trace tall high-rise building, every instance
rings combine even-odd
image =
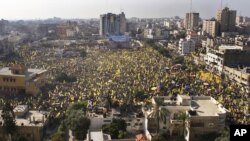
[[[210,19],[212,20],[204,20],[203,23],[203,29],[202,30],[206,32],[208,34],[213,37],[216,37],[218,34],[219,27],[218,22],[214,19]]]
[[[199,13],[186,13],[184,24],[184,27],[187,29],[197,29],[199,25]]]
[[[217,11],[216,18],[219,24],[219,29],[220,33],[223,32],[233,32],[235,31],[236,19],[236,11],[234,10],[229,10],[229,8],[228,7],[224,7],[226,8]]]
[[[125,33],[127,28],[126,25],[127,25],[126,20],[125,14],[122,11],[122,13],[118,15],[111,13],[104,14],[100,16],[100,35],[102,36],[118,34],[123,34]]]

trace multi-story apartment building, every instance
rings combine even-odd
[[[119,34],[124,34],[126,32],[127,28],[127,24],[125,15],[122,11],[122,13],[118,15],[112,13],[108,13],[103,15],[100,15],[100,29],[99,34],[102,36],[112,35]]]
[[[121,115],[119,110],[115,109],[112,109],[111,112],[106,112],[104,115],[104,111],[106,111],[107,110],[103,107],[99,107],[97,112],[93,113],[88,113],[88,117],[89,117],[91,121],[90,130],[96,130],[101,129],[103,125],[108,124],[110,124],[114,118],[124,119],[127,124],[127,132],[134,133],[139,130],[143,130],[145,126],[145,117],[141,116],[137,116],[139,115],[137,113],[129,115],[125,117]]]
[[[202,30],[204,31],[209,35],[213,37],[216,37],[218,35],[219,25],[218,27],[218,22],[217,21],[212,19],[213,20],[204,20],[203,22],[203,26]]]
[[[179,44],[179,52],[181,55],[185,55],[190,54],[190,53],[195,51],[195,41],[191,39],[185,40],[187,39],[180,39]]]
[[[184,135],[185,140],[189,141],[189,140],[193,141],[200,135],[212,133],[216,132],[220,132],[220,130],[224,129],[225,125],[226,113],[227,110],[213,98],[208,96],[193,96],[177,95],[176,101],[170,97],[164,96],[156,97],[152,98],[152,104],[155,105],[155,98],[159,98],[163,100],[163,105],[159,108],[164,108],[168,110],[170,114],[169,115],[165,123],[160,122],[160,132],[168,132],[172,136],[177,136]],[[146,131],[153,131],[156,127],[155,121],[149,119],[149,115],[153,112],[153,109],[144,109],[145,116],[148,120],[144,120],[147,122]],[[187,116],[185,120],[178,118],[178,114],[183,113]]]
[[[225,66],[224,69],[224,71],[225,75],[229,77],[229,79],[236,81],[237,83],[242,85],[244,86],[248,86],[249,88],[250,84],[250,69],[246,67],[247,68],[240,69],[242,68],[234,68]]]
[[[197,29],[199,25],[199,13],[195,13],[191,12],[192,13],[186,13],[185,19],[184,22],[184,27],[187,29],[192,29],[190,30],[194,29]]]
[[[199,96],[195,97],[192,97],[191,104],[191,108],[188,112],[189,119],[190,121],[189,125],[189,129],[187,129],[187,138],[189,135],[189,141],[194,141],[201,135],[212,133],[218,133],[222,130],[224,129],[227,110],[213,98],[208,96]]]
[[[44,135],[47,124],[48,126],[49,119],[49,115],[50,113],[46,111],[42,111],[30,110],[29,109],[27,105],[18,105],[18,106],[14,108],[14,113],[16,117],[15,118],[17,127],[17,131],[13,134],[13,139],[21,137],[25,138],[28,141],[41,141]],[[1,116],[0,117],[0,137],[7,140],[8,136],[5,132],[2,125],[4,121],[3,120]],[[0,109],[0,115],[2,115],[2,111]]]
[[[186,34],[187,34],[186,39],[189,40],[193,40],[195,43],[195,47],[199,47],[201,44],[201,38],[199,37],[201,37],[196,31],[188,30]]]
[[[235,31],[236,19],[236,12],[235,10],[231,10],[227,7],[226,7],[223,9],[218,10],[216,16],[216,20],[218,21],[219,25],[219,29],[220,33],[223,32],[233,32]]]
[[[241,16],[237,16],[236,19],[236,24],[238,25],[242,24],[246,24],[250,22],[250,18],[248,17]]]
[[[250,57],[250,53],[248,50],[244,50],[244,47],[240,46],[231,45],[231,46],[222,45],[217,48],[207,48],[207,52],[204,59],[205,60],[207,69],[215,72],[216,73],[220,74],[223,72],[224,66],[233,67],[243,67],[250,66],[250,62],[249,61]]]
[[[24,65],[18,64],[17,64],[10,67],[5,67],[0,69],[0,91],[3,93],[25,93],[35,95],[40,92],[40,89],[39,89],[44,83],[44,79],[46,71],[47,70],[35,69],[27,69]]]
[[[60,25],[59,24],[56,28],[56,33],[57,37],[62,38],[60,39],[65,39],[74,37],[78,34],[76,33],[79,33],[79,28],[76,22],[74,22],[68,21],[67,23]]]

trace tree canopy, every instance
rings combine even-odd
[[[17,128],[15,119],[15,115],[13,110],[13,106],[8,102],[6,102],[3,107],[2,112],[2,117],[4,122],[3,125],[4,129],[7,134],[11,134],[11,135],[15,132]]]
[[[85,113],[86,112],[87,102],[76,102],[78,103],[69,104],[71,105],[67,108],[66,112],[66,116],[70,115],[71,112],[75,110],[81,110]]]
[[[120,119],[113,119],[112,123],[111,124],[103,125],[102,129],[104,133],[109,134],[110,134],[112,139],[119,139],[124,138],[124,137],[126,134],[126,129],[127,125],[125,121],[126,120]]]
[[[91,123],[90,119],[86,117],[84,112],[80,110],[73,110],[68,116],[66,120],[66,122],[67,126],[71,129],[74,135],[77,139],[85,139],[90,125]]]

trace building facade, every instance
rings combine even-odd
[[[106,36],[118,34],[124,34],[126,32],[127,28],[127,24],[125,15],[122,11],[122,13],[118,15],[112,13],[108,13],[106,14],[100,15],[100,25],[99,34],[102,36]]]
[[[229,46],[221,45],[223,46],[219,46],[218,49],[207,48],[207,52],[204,58],[206,64],[206,68],[211,71],[216,72],[214,73],[220,74],[224,71],[224,67],[226,66],[231,67],[239,67],[250,66],[250,61],[249,63],[250,56],[250,52],[243,49],[245,48],[241,46]]]
[[[223,130],[225,126],[226,116],[227,110],[213,98],[208,96],[195,96],[197,97],[192,97],[191,105],[192,105],[190,110],[188,111],[188,115],[190,119],[189,125],[189,129],[187,129],[187,138],[188,136],[190,141],[196,141],[198,137],[205,134],[214,133],[218,133],[222,130]]]
[[[25,93],[33,95],[35,95],[40,92],[40,88],[44,83],[44,79],[46,71],[47,70],[33,69],[28,69],[23,65],[18,64],[10,67],[7,67],[0,69],[0,91],[3,93]]]
[[[194,141],[200,136],[207,134],[216,132],[217,133],[224,129],[227,111],[224,107],[213,98],[209,96],[197,96],[177,95],[176,100],[174,100],[168,96],[161,96],[152,98],[152,104],[155,105],[155,98],[162,99],[164,104],[159,108],[165,108],[169,113],[168,118],[167,116],[166,122],[160,122],[160,131],[162,132],[169,133],[170,136],[184,136],[186,141]],[[149,119],[147,123],[147,130],[152,132],[157,127],[154,120],[150,120],[150,114],[154,111],[151,109],[146,109],[144,112],[146,118]],[[187,117],[184,119],[178,117],[180,113],[185,115]]]
[[[202,30],[204,31],[209,35],[213,37],[216,37],[218,35],[219,25],[218,27],[218,22],[215,20],[204,20],[203,22],[203,26]]]
[[[224,71],[225,75],[229,77],[229,79],[233,80],[239,84],[246,86],[248,86],[249,88],[250,84],[250,69],[248,68],[242,68],[244,69],[237,68],[233,68],[225,66],[224,69]]]
[[[218,21],[219,25],[219,30],[220,34],[222,32],[233,32],[235,31],[236,19],[236,12],[235,10],[231,10],[227,7],[226,7],[223,9],[218,10],[216,16],[216,20]]]
[[[185,19],[184,22],[184,27],[187,29],[197,29],[199,25],[199,13],[186,13]]]
[[[185,55],[190,54],[190,53],[195,51],[195,41],[191,39],[185,40],[187,39],[180,39],[179,44],[179,52],[181,55]]]
[[[17,138],[23,137],[24,138],[28,141],[42,141],[46,128],[49,122],[49,117],[50,113],[46,111],[42,111],[30,110],[29,109],[27,105],[18,105],[18,106],[14,108],[14,113],[16,117],[15,118],[17,127],[17,131],[13,134],[13,140]],[[0,115],[0,138],[5,139],[9,136],[4,132],[4,130],[2,125],[4,121]],[[1,111],[0,111],[1,114],[3,112]]]

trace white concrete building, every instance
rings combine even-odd
[[[179,53],[182,55],[186,55],[190,53],[195,51],[195,41],[190,39],[189,40],[181,39],[180,38],[179,45]]]
[[[164,26],[168,28],[170,28],[172,24],[170,21],[164,21]]]
[[[118,110],[112,109],[112,112],[107,113],[106,116],[100,115],[101,114],[92,113],[88,113],[88,117],[89,117],[91,121],[90,130],[97,130],[101,129],[104,124],[110,124],[114,118],[123,119],[127,124],[127,132],[134,133],[139,130],[144,130],[145,126],[145,117],[139,117],[135,115],[137,114],[126,116],[128,117],[121,117],[121,116]]]
[[[45,133],[46,126],[47,126],[49,122],[49,118],[50,112],[44,111],[29,110],[28,106],[26,105],[18,105],[18,106],[14,108],[15,119],[17,128],[17,130],[12,136],[14,137],[22,135],[27,141],[42,141]],[[8,137],[3,128],[3,125],[4,121],[1,115],[0,117],[0,135],[1,139],[6,139],[7,141],[6,137]],[[0,114],[2,115],[2,110],[0,110]]]
[[[227,50],[233,50],[238,51],[236,50],[240,51],[243,50],[243,47],[239,46],[231,46],[221,45],[223,46],[219,46],[218,49],[215,49],[207,48],[207,52],[204,58],[206,66],[207,69],[218,74],[221,74],[223,71],[225,59],[224,60],[225,56],[226,55],[224,55]]]
[[[174,101],[171,97],[166,96],[156,97],[152,98],[152,104],[155,105],[155,98],[159,98],[163,100],[164,105],[159,108],[166,108],[170,113],[165,122],[160,122],[160,132],[168,132],[172,136],[177,136],[184,135],[186,141],[193,141],[196,137],[201,135],[210,133],[219,132],[225,127],[225,121],[227,110],[213,98],[208,96],[194,96],[192,97],[184,95],[178,95]],[[151,131],[157,127],[154,120],[149,120],[149,115],[153,112],[153,108],[144,108],[143,111],[147,119],[146,122],[149,125],[145,126],[145,131]],[[184,113],[186,115],[186,119],[182,119],[178,118],[180,113]]]

